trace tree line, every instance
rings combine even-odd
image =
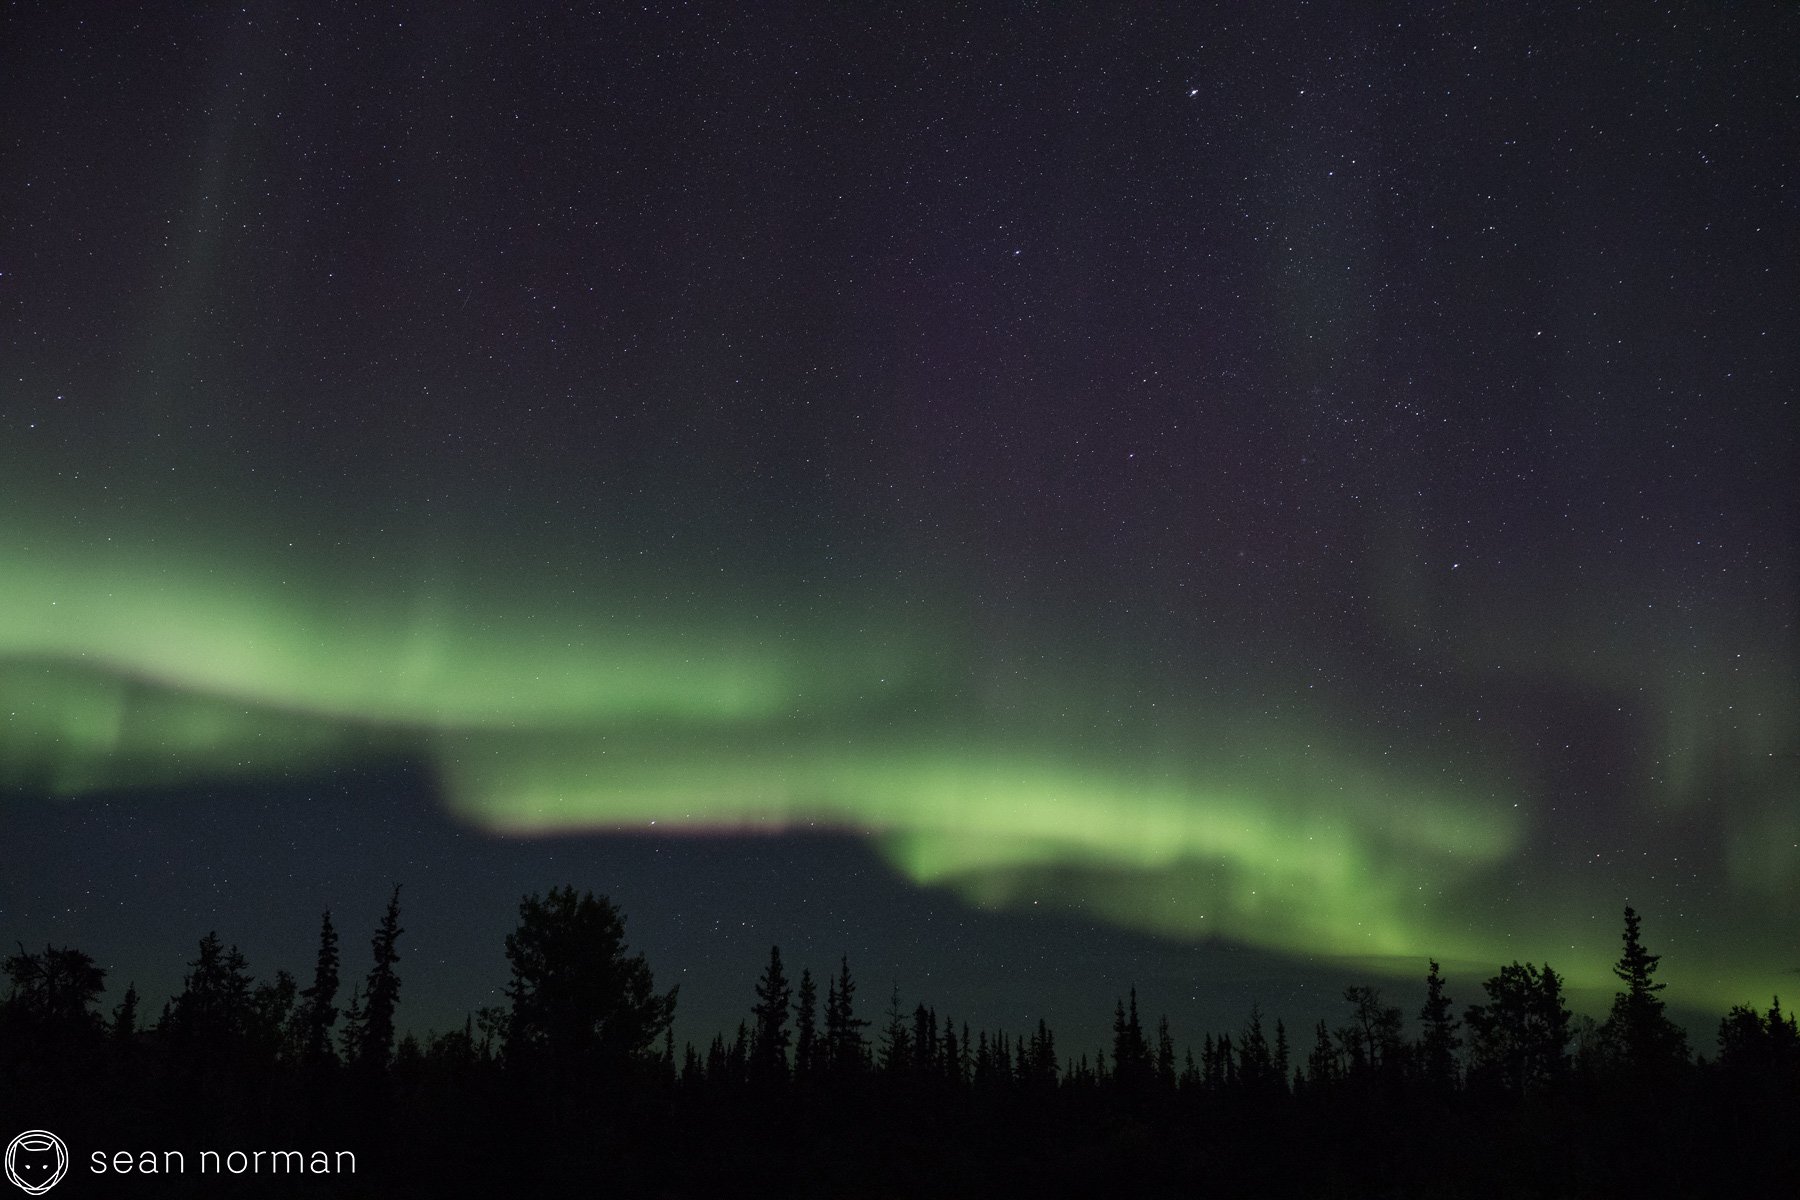
[[[8,989],[0,1008],[1,1105],[31,1128],[51,1114],[99,1139],[243,1136],[352,1139],[388,1171],[385,1194],[432,1194],[430,1180],[481,1178],[486,1146],[524,1147],[539,1180],[573,1186],[600,1174],[667,1194],[732,1189],[750,1179],[806,1194],[784,1171],[806,1162],[820,1193],[904,1182],[920,1163],[939,1165],[930,1192],[983,1191],[999,1170],[1047,1195],[1122,1184],[1175,1186],[1197,1174],[1228,1191],[1288,1183],[1422,1195],[1431,1179],[1454,1178],[1521,1194],[1571,1179],[1609,1180],[1622,1163],[1686,1152],[1660,1173],[1666,1187],[1715,1150],[1793,1180],[1793,1125],[1800,1116],[1800,1030],[1777,996],[1766,1009],[1739,1005],[1719,1019],[1714,1045],[1697,1054],[1669,1014],[1636,911],[1625,908],[1615,998],[1602,1021],[1570,1013],[1561,976],[1548,965],[1514,961],[1480,984],[1480,996],[1459,1009],[1437,961],[1427,962],[1418,1007],[1410,1012],[1367,984],[1346,987],[1338,1020],[1320,1020],[1298,1038],[1254,1004],[1242,1026],[1178,1046],[1166,1017],[1146,1021],[1135,987],[1116,1000],[1109,1044],[1066,1053],[1045,1021],[1023,1030],[975,1029],[922,1002],[906,1008],[897,987],[872,1017],[847,959],[791,980],[778,945],[750,988],[743,1022],[702,1046],[673,1044],[677,990],[659,991],[645,957],[627,946],[624,914],[607,899],[566,886],[521,899],[517,927],[506,937],[507,1003],[471,1014],[460,1029],[416,1035],[399,1033],[401,889],[396,887],[371,938],[366,968],[347,966],[330,912],[321,915],[317,956],[306,985],[284,969],[258,983],[241,953],[211,932],[201,939],[179,991],[147,1020],[135,985],[104,1011],[105,972],[76,948],[19,949],[2,962]],[[690,1141],[713,1148],[711,1157],[682,1157],[675,1148]]]

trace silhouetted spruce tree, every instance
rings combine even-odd
[[[1420,1066],[1427,1085],[1440,1092],[1452,1090],[1456,1086],[1458,1074],[1456,1051],[1463,1044],[1458,1032],[1460,1024],[1453,1015],[1452,1002],[1445,993],[1445,984],[1437,961],[1431,959],[1427,978],[1427,999],[1420,1013],[1422,1028],[1420,1047]]]
[[[226,949],[215,932],[210,932],[200,941],[197,958],[190,962],[182,991],[172,1001],[166,1026],[159,1031],[191,1060],[210,1059],[235,1055],[252,1024],[252,981],[244,957],[235,945]]]
[[[954,1087],[960,1089],[966,1082],[964,1071],[964,1056],[962,1044],[958,1038],[954,1024],[950,1017],[946,1015],[940,1040],[942,1051],[942,1074]]]
[[[273,980],[254,986],[251,1001],[251,1018],[248,1031],[253,1057],[264,1065],[285,1064],[298,1059],[299,1048],[292,1019],[297,995],[296,980],[287,970],[278,969]]]
[[[130,983],[119,1005],[114,1008],[109,1032],[115,1042],[128,1044],[135,1039],[137,1032],[138,1012],[141,1000],[134,983]]]
[[[784,972],[778,946],[772,946],[769,962],[756,987],[757,1002],[753,1007],[754,1026],[750,1067],[752,1078],[759,1084],[770,1085],[785,1081],[788,1069],[787,1052],[791,1038],[787,1026],[792,993]]]
[[[622,913],[603,897],[578,892],[571,886],[521,899],[518,927],[506,937],[506,955],[512,971],[507,993],[511,1003],[504,1052],[509,1064],[526,1071],[568,1079],[637,1069],[647,1064],[674,1015],[677,989],[658,995],[645,956],[628,952]]]
[[[361,1044],[357,1058],[358,1066],[367,1071],[383,1073],[391,1063],[395,1042],[395,1023],[401,981],[395,969],[399,961],[398,938],[403,931],[399,923],[401,886],[397,884],[394,888],[382,920],[372,940],[373,963],[364,988],[364,1020]]]
[[[1800,1028],[1793,1014],[1783,1014],[1778,996],[1775,996],[1765,1019],[1771,1062],[1779,1069],[1800,1072]]]
[[[795,1028],[795,1079],[808,1079],[817,1073],[819,1066],[819,1048],[816,1024],[817,997],[815,984],[809,969],[803,968],[794,1003]]]
[[[423,1066],[424,1056],[423,1049],[416,1035],[409,1032],[399,1037],[392,1059],[392,1069],[396,1077],[416,1086]]]
[[[1308,1056],[1306,1070],[1308,1083],[1316,1088],[1330,1086],[1342,1077],[1342,1064],[1326,1022],[1322,1018],[1316,1025],[1314,1046]]]
[[[1058,1081],[1058,1062],[1053,1033],[1041,1017],[1031,1041],[1031,1055],[1030,1079],[1039,1087],[1047,1090],[1055,1087]],[[1166,1031],[1166,1018],[1163,1025]]]
[[[1262,1026],[1260,1005],[1253,1003],[1248,1024],[1241,1039],[1238,1057],[1238,1082],[1247,1092],[1257,1095],[1268,1095],[1278,1090],[1282,1082],[1277,1075],[1271,1050]]]
[[[348,1003],[341,1013],[342,1022],[337,1035],[339,1056],[346,1065],[355,1065],[358,1061],[364,1045],[366,1018],[359,985],[354,985]]]
[[[1290,1073],[1290,1048],[1283,1021],[1278,1018],[1276,1024],[1276,1033],[1274,1047],[1274,1064],[1278,1081],[1285,1090]]]
[[[1718,1064],[1722,1069],[1749,1071],[1761,1066],[1765,1052],[1766,1029],[1763,1015],[1753,1006],[1736,1005],[1732,1007],[1720,1022],[1717,1034]]]
[[[715,1034],[708,1051],[705,1072],[709,1083],[716,1087],[724,1084],[727,1080],[728,1064],[728,1050],[723,1033]]]
[[[463,1085],[474,1073],[481,1060],[472,1015],[465,1015],[465,1021],[462,1028],[428,1036],[424,1049],[425,1066],[427,1071],[435,1074],[440,1085],[446,1084]]]
[[[1009,1090],[1014,1082],[1014,1052],[1012,1043],[1006,1032],[1004,1030],[996,1032],[994,1047],[994,1070],[998,1087],[1003,1091]]]
[[[892,991],[887,1023],[882,1036],[880,1066],[890,1075],[897,1075],[905,1071],[909,1065],[911,1056],[911,1038],[906,1026],[898,986],[896,981]]]
[[[866,1046],[862,1031],[870,1022],[856,1016],[854,1006],[855,984],[848,967],[847,956],[842,958],[839,977],[828,985],[826,1021],[826,1045],[832,1071],[840,1075],[854,1074],[863,1070],[866,1060]]]
[[[938,1071],[939,1048],[937,1044],[937,1025],[934,1011],[921,1003],[915,1009],[911,1036],[913,1068],[916,1075],[921,1079],[933,1077]]]
[[[1765,1015],[1751,1006],[1734,1006],[1720,1022],[1717,1038],[1720,1069],[1732,1075],[1756,1074],[1775,1079],[1790,1075],[1793,1083],[1800,1085],[1800,1026],[1792,1014],[1784,1014],[1778,995]]]
[[[1159,1083],[1166,1089],[1172,1090],[1176,1086],[1175,1049],[1167,1017],[1165,1013],[1159,1019],[1157,1038],[1156,1063],[1156,1073]]]
[[[1560,979],[1546,963],[1541,972],[1530,963],[1513,962],[1483,984],[1489,998],[1487,1004],[1468,1007],[1464,1019],[1470,1033],[1471,1079],[1521,1096],[1539,1093],[1566,1075],[1569,1067],[1570,1015],[1563,1000]]]
[[[1338,1048],[1338,1056],[1340,1064],[1340,1078],[1347,1081],[1356,1080],[1366,1081],[1370,1075],[1366,1050],[1359,1028],[1353,1024],[1337,1027],[1334,1033]]]
[[[315,971],[311,985],[301,991],[302,1053],[304,1061],[315,1066],[334,1061],[331,1045],[331,1031],[340,1016],[336,1001],[339,984],[339,964],[338,936],[331,922],[330,911],[326,910],[322,915],[318,949],[315,960]]]
[[[1129,991],[1129,1008],[1123,999],[1116,1004],[1113,1034],[1112,1062],[1114,1084],[1120,1088],[1135,1091],[1143,1091],[1154,1077],[1153,1060],[1142,1029],[1134,986]]]
[[[1600,1032],[1621,1067],[1630,1074],[1660,1076],[1678,1068],[1688,1060],[1685,1032],[1665,1015],[1665,1002],[1657,995],[1666,985],[1652,979],[1661,957],[1647,952],[1640,939],[1640,918],[1631,906],[1624,908],[1623,952],[1613,972],[1627,986],[1615,996],[1609,1015]]]
[[[943,1028],[938,1035],[938,1077],[951,1085],[961,1085],[961,1076],[958,1076],[958,1061],[963,1048],[956,1038],[956,1023],[947,1016],[943,1020]]]
[[[732,1084],[742,1084],[749,1079],[749,1061],[751,1034],[746,1022],[740,1021],[736,1034],[727,1053],[727,1075]]]

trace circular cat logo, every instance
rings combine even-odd
[[[31,1195],[41,1195],[49,1191],[63,1178],[70,1164],[67,1146],[55,1134],[41,1130],[30,1130],[17,1135],[8,1146],[5,1155],[5,1171],[8,1178],[22,1190]]]

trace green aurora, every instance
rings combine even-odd
[[[1360,714],[1319,700],[1271,666],[1263,684],[1284,703],[1259,709],[1202,687],[1172,703],[1120,705],[1118,683],[1049,646],[1004,689],[984,682],[977,640],[947,601],[922,613],[842,595],[800,608],[767,596],[709,608],[681,589],[583,582],[580,603],[544,601],[542,580],[464,568],[456,577],[257,552],[251,535],[145,533],[113,541],[15,521],[0,531],[0,785],[64,794],[294,773],[342,762],[406,759],[426,764],[459,817],[500,834],[836,829],[865,833],[906,877],[990,907],[1046,905],[1178,939],[1221,938],[1410,977],[1427,955],[1479,969],[1517,957],[1550,960],[1591,993],[1606,989],[1621,890],[1652,894],[1687,920],[1670,920],[1670,977],[1688,1003],[1737,1004],[1780,988],[1778,904],[1796,889],[1792,677],[1768,647],[1699,644],[1685,659],[1632,654],[1663,630],[1572,619],[1560,645],[1511,641],[1417,580],[1396,580],[1388,619],[1440,622],[1459,651],[1444,671],[1481,671],[1635,697],[1655,735],[1626,825],[1642,835],[1577,876],[1542,850],[1559,817],[1532,750],[1468,723],[1441,723],[1401,743]],[[1730,886],[1696,897],[1639,865],[1673,846],[1718,847]],[[1733,921],[1727,939],[1684,932]],[[1707,673],[1721,659],[1737,666],[1725,682]]]

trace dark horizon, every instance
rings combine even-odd
[[[329,916],[321,922],[312,972],[255,983],[240,952],[208,934],[179,993],[152,1022],[134,989],[108,1018],[101,1006],[102,970],[75,948],[22,951],[0,964],[11,983],[0,1009],[0,1123],[31,1123],[6,1148],[6,1175],[40,1193],[70,1174],[136,1175],[185,1195],[189,1147],[205,1175],[329,1177],[330,1195],[487,1194],[500,1184],[549,1195],[605,1185],[615,1195],[1017,1195],[1188,1194],[1202,1181],[1217,1195],[1439,1195],[1465,1188],[1496,1196],[1613,1195],[1651,1179],[1668,1195],[1711,1194],[1724,1182],[1765,1192],[1792,1178],[1799,1149],[1787,1134],[1800,1085],[1800,1022],[1781,1005],[1735,1007],[1719,1021],[1713,1059],[1698,1058],[1662,999],[1661,962],[1632,907],[1621,912],[1616,994],[1603,1023],[1577,1022],[1553,968],[1513,962],[1482,983],[1482,998],[1459,1009],[1433,961],[1416,1025],[1371,987],[1345,987],[1343,1024],[1291,1031],[1255,1006],[1242,1027],[1183,1046],[1134,987],[1114,1004],[1110,1044],[1079,1051],[1043,1019],[1025,1030],[988,1030],[894,993],[884,1014],[846,961],[821,976],[793,969],[774,946],[754,982],[755,1005],[733,1033],[678,1049],[671,1026],[678,990],[657,985],[616,904],[566,886],[525,898],[506,940],[507,1000],[462,1028],[423,1038],[396,1035],[403,888],[391,890],[361,975]]]
[[[1296,1030],[1341,1019],[1345,986],[1374,986],[1416,1026],[1427,960],[1377,971],[1326,958],[1297,962],[1228,944],[1173,946],[1159,939],[1067,928],[1061,936],[1088,949],[1052,963],[1018,948],[1057,938],[1032,926],[1068,927],[1065,915],[973,911],[913,890],[844,834],[818,834],[795,838],[531,838],[494,844],[446,821],[424,780],[404,771],[357,774],[303,789],[315,806],[302,821],[236,814],[246,797],[230,788],[167,798],[189,808],[176,833],[230,840],[233,820],[258,822],[272,836],[255,861],[218,862],[219,878],[206,890],[164,891],[174,877],[144,882],[157,903],[134,905],[121,942],[97,921],[41,920],[49,943],[89,951],[107,972],[106,1011],[134,984],[150,1014],[178,990],[199,938],[211,932],[243,951],[259,983],[283,969],[300,977],[315,950],[317,910],[329,907],[354,967],[394,882],[404,885],[399,1030],[419,1037],[458,1029],[484,1005],[506,1006],[503,943],[522,897],[569,884],[607,897],[624,911],[633,950],[645,954],[660,986],[682,986],[675,1017],[676,1043],[704,1048],[716,1033],[730,1036],[755,1001],[748,984],[777,944],[797,979],[802,966],[821,974],[846,955],[883,1010],[895,981],[907,1010],[920,1002],[981,1029],[1030,1030],[1041,1019],[1070,1039],[1071,1054],[1105,1045],[1113,1001],[1135,987],[1150,1014],[1168,1017],[1180,1044],[1239,1029],[1253,1005]],[[48,823],[40,801],[0,794],[0,813],[34,819],[9,821],[24,862],[55,871],[42,856],[58,845],[82,844],[92,871],[83,887],[104,887],[105,865],[124,852],[137,817],[121,817],[106,797],[61,804]],[[706,879],[709,862],[748,862],[786,890],[737,898],[737,921],[697,927],[681,913],[721,908],[728,899],[681,890],[678,907],[669,907],[670,880]],[[341,853],[313,911],[279,911],[258,900],[256,882],[309,861],[308,837],[335,844]],[[1677,984],[1664,996],[1694,1048],[1709,1056],[1722,1014],[1684,997]],[[934,925],[948,921],[996,974],[975,973],[972,994],[930,940]],[[370,794],[388,805],[389,833],[379,841],[346,844],[332,835]],[[1441,960],[1453,999],[1474,1002],[1481,982],[1502,966]],[[1602,1021],[1616,989],[1570,989],[1571,1010]],[[891,918],[871,934],[846,924],[876,887]],[[1566,971],[1576,963],[1529,946],[1518,957]],[[253,802],[273,813],[290,811],[277,791]],[[1784,993],[1778,976],[1770,997],[1746,996],[1738,1003],[1763,1006]],[[199,922],[183,939],[164,936],[182,921]],[[555,882],[529,883],[533,872],[564,872]],[[1658,913],[1646,912],[1647,938],[1656,942]],[[393,870],[396,846],[412,847],[401,870]],[[318,803],[334,786],[344,789],[335,807]],[[28,868],[14,885],[29,892],[37,879]],[[1664,956],[1663,975],[1679,977],[1681,963]],[[882,936],[907,927],[908,916],[918,924],[900,940]],[[25,950],[42,951],[42,937],[22,939]],[[477,875],[469,867],[484,857],[491,865]],[[829,942],[834,925],[844,930],[841,944]]]

